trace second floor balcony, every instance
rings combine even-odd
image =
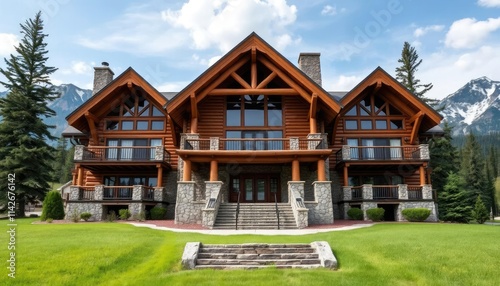
[[[403,146],[353,146],[343,145],[341,150],[337,151],[336,156],[336,163],[347,162],[347,161],[351,162],[388,161],[428,161],[430,158],[428,144],[419,144],[421,145]]]
[[[343,186],[343,201],[384,200],[432,200],[434,197],[431,185],[414,186],[405,184],[393,185],[377,185],[366,184],[358,186]]]

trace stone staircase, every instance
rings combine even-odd
[[[278,229],[278,222],[276,214],[276,207],[274,203],[241,203],[238,219],[238,229]],[[222,203],[219,208],[218,214],[213,229],[236,229],[236,213],[237,203]],[[291,206],[287,203],[278,203],[279,216],[280,220],[279,229],[297,229],[297,227]]]
[[[324,242],[314,242],[310,244],[266,244],[258,243],[219,245],[208,244],[204,245],[199,242],[193,242],[186,244],[182,260],[182,264],[185,269],[255,269],[268,267],[285,268],[315,268],[324,267],[333,269],[337,269],[337,261],[328,243]]]

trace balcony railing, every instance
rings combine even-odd
[[[344,145],[341,150],[337,151],[336,156],[336,162],[339,163],[345,161],[363,161],[368,160],[379,161],[402,160],[408,161],[409,160],[429,160],[429,149],[427,144],[423,144],[416,146],[352,146]]]
[[[222,138],[198,139],[187,138],[184,142],[183,148],[186,150],[223,150],[227,151],[242,150],[264,151],[265,150],[310,150],[327,149],[321,138],[317,139],[287,138],[254,138],[250,139],[230,138]]]
[[[141,185],[127,186],[111,186],[97,185],[92,187],[82,186],[72,186],[70,189],[70,200],[74,200],[87,201],[92,200],[96,201],[105,200],[134,200],[155,201],[155,191],[159,192],[158,200],[163,200],[163,188],[158,188]]]
[[[169,163],[170,161],[170,153],[162,146],[143,146],[139,147],[135,146],[126,147],[122,146],[96,146],[90,147],[79,145],[75,147],[75,152],[74,161],[114,161],[112,162],[121,161],[161,161]]]
[[[405,184],[395,185],[374,185],[366,184],[361,186],[344,186],[344,201],[374,200],[394,199],[403,200],[430,200],[434,198],[434,194],[431,185],[415,186],[410,186]]]

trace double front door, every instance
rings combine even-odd
[[[280,188],[279,175],[245,174],[247,175],[242,175],[231,177],[230,188],[230,202],[238,202],[238,196],[241,203],[256,203],[275,202],[275,200],[280,203]]]

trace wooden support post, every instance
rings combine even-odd
[[[210,181],[218,181],[218,162],[216,160],[212,160],[210,163]]]
[[[310,109],[309,113],[310,133],[312,134],[317,133],[317,122],[316,118],[317,106],[317,100],[318,96],[317,94],[313,94],[311,98]]]
[[[73,170],[72,175],[72,185],[77,185],[77,170]]]
[[[420,176],[420,185],[424,185],[426,183],[425,176],[425,171],[424,166],[420,166],[419,170]]]
[[[197,133],[198,119],[198,118],[194,117],[196,118],[191,118],[190,130],[192,134],[193,134]]]
[[[319,159],[317,163],[317,180],[320,181],[326,181],[325,168],[325,160],[323,159]]]
[[[183,177],[183,181],[191,181],[191,169],[192,165],[191,161],[185,160],[184,161]]]
[[[292,161],[292,181],[300,181],[300,164],[298,160],[296,159]]]
[[[82,167],[78,167],[78,173],[77,184],[78,186],[82,186],[83,184],[83,171],[84,171]]]
[[[157,175],[157,187],[162,187],[163,183],[163,169],[161,165],[157,165],[158,172]]]
[[[343,186],[348,186],[349,184],[348,167],[349,166],[345,165],[343,171]]]

